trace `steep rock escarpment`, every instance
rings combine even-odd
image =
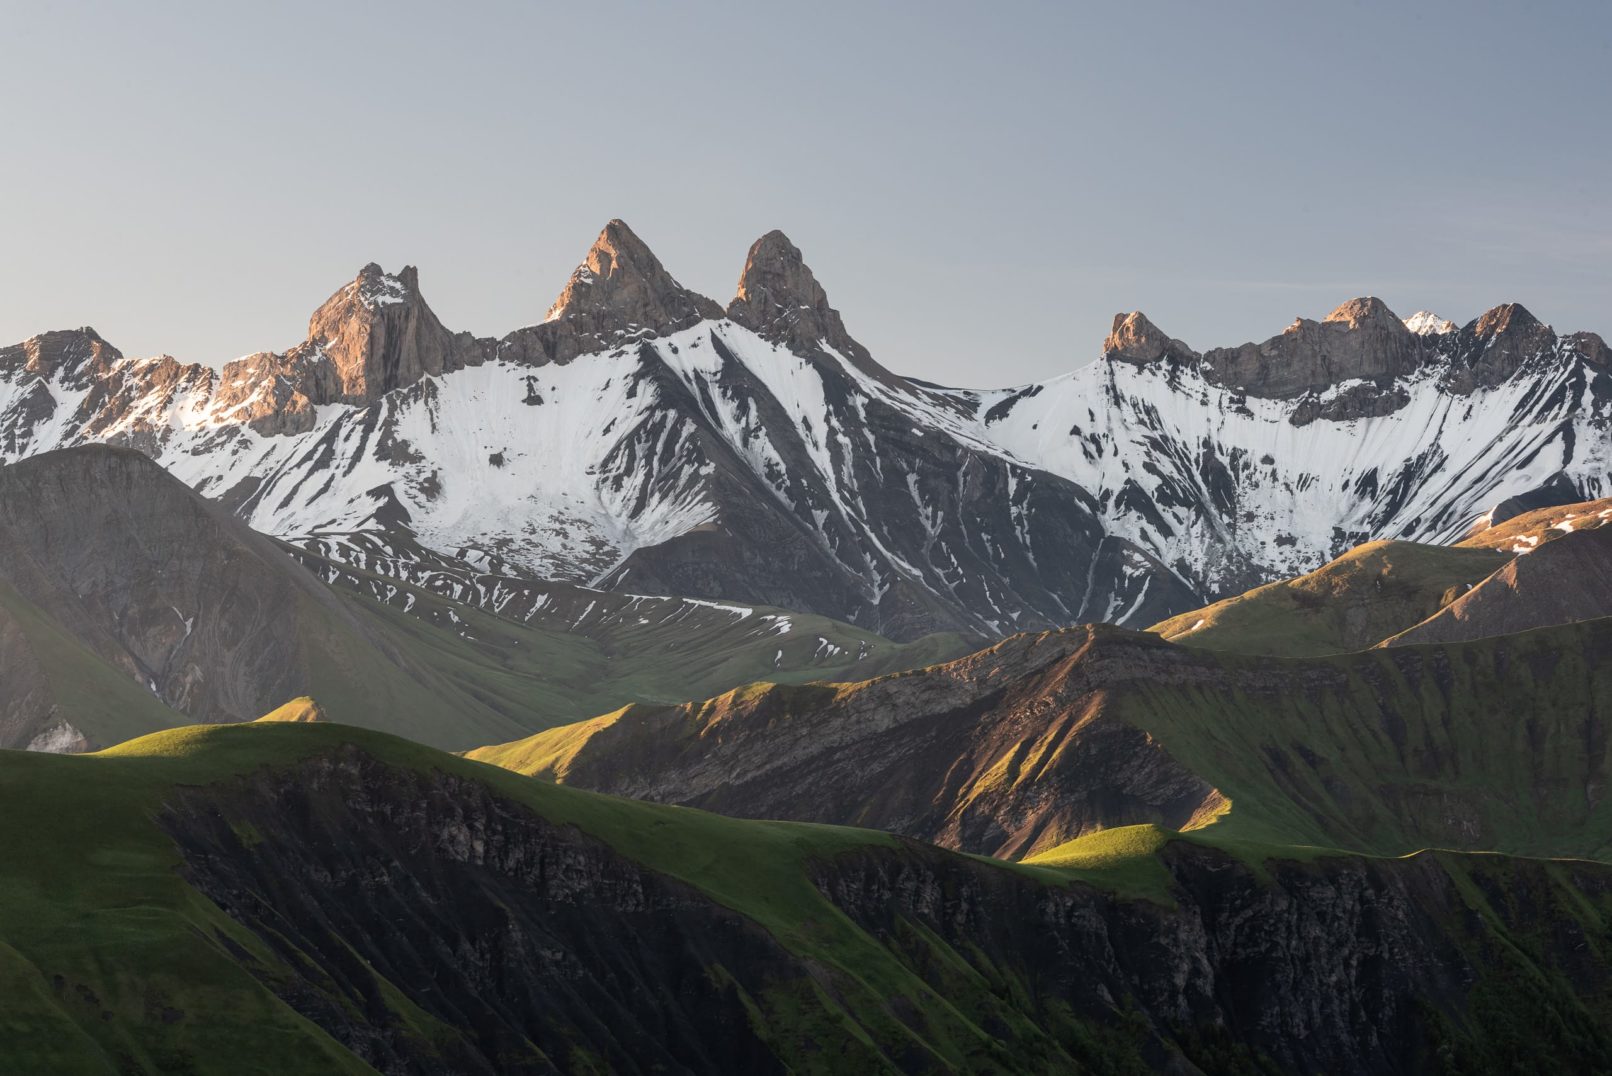
[[[1334,857],[1254,868],[1218,850],[1173,844],[1160,855],[1170,902],[1129,899],[908,844],[833,855],[804,864],[822,904],[768,905],[769,929],[696,888],[646,869],[594,838],[544,820],[461,777],[389,767],[353,748],[294,766],[174,794],[159,820],[180,848],[183,877],[261,940],[277,963],[236,956],[284,1001],[382,1072],[777,1071],[823,1066],[871,1071],[1338,1071],[1411,1074],[1440,1063],[1483,1068],[1526,1056],[1534,1065],[1583,1070],[1607,1063],[1608,944],[1596,912],[1612,899],[1612,877],[1604,866],[1425,855],[1397,862]],[[791,917],[821,918],[834,908],[853,925],[820,950],[823,926],[797,931]]]

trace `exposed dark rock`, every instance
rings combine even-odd
[[[420,294],[416,269],[410,265],[394,276],[385,273],[373,262],[363,268],[355,280],[338,291],[311,316],[307,344],[327,359],[333,368],[338,395],[329,400],[318,395],[329,388],[318,373],[313,376],[314,402],[371,403],[389,391],[413,384],[424,376],[438,375],[485,359],[487,346],[465,334],[454,334],[445,329]],[[309,355],[304,361],[317,362],[317,358]]]
[[[645,869],[597,839],[547,821],[461,777],[389,767],[354,748],[173,796],[159,819],[183,855],[183,877],[258,938],[274,961],[241,963],[287,1003],[381,1072],[796,1071],[831,1058],[854,1071],[956,1072],[939,1045],[969,1043],[963,1068],[992,1071],[1236,1071],[1414,1073],[1452,1064],[1460,1071],[1490,1071],[1514,1055],[1555,1071],[1595,1071],[1612,1062],[1603,1009],[1611,978],[1593,914],[1612,894],[1612,876],[1603,865],[1423,854],[1402,860],[1328,856],[1306,863],[1270,860],[1257,869],[1221,851],[1175,843],[1160,854],[1172,904],[1119,897],[902,842],[809,862],[810,883],[845,920],[843,929],[821,922],[759,924],[694,887]],[[869,995],[873,953],[912,983],[907,996]],[[835,951],[856,953],[856,971],[801,948],[833,929]],[[398,998],[435,1019],[428,1036]]]
[[[1508,303],[1491,309],[1461,329],[1455,338],[1452,366],[1446,382],[1453,391],[1467,394],[1478,388],[1489,388],[1500,384],[1515,374],[1527,362],[1548,356],[1555,350],[1556,338],[1554,332],[1519,304]]]

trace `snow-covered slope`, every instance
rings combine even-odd
[[[1396,538],[1439,543],[1457,541],[1502,504],[1515,511],[1541,500],[1562,503],[1605,495],[1612,487],[1612,382],[1605,364],[1593,362],[1599,339],[1534,332],[1510,374],[1461,391],[1473,370],[1513,341],[1479,332],[1476,323],[1457,333],[1433,334],[1441,343],[1424,353],[1421,364],[1402,377],[1342,379],[1324,390],[1268,399],[1211,380],[1204,362],[1129,362],[1112,354],[1059,379],[1026,388],[978,395],[979,432],[1017,457],[1080,484],[1099,498],[1109,528],[1180,570],[1207,593],[1229,593],[1276,578],[1301,574],[1369,539]]]
[[[0,352],[0,454],[7,460],[92,439],[135,446],[257,528],[332,556],[417,556],[422,549],[476,573],[815,611],[902,638],[938,628],[997,633],[1093,619],[1140,625],[1271,578],[1300,573],[1371,537],[1454,540],[1487,511],[1603,495],[1609,473],[1607,349],[1589,333],[1560,339],[1517,306],[1498,308],[1458,332],[1419,314],[1408,326],[1375,300],[1353,300],[1321,322],[1301,321],[1270,341],[1200,355],[1135,314],[1119,318],[1100,360],[1046,383],[987,393],[931,388],[890,374],[852,338],[792,244],[778,232],[756,242],[729,308],[683,289],[624,225],[612,221],[542,322],[493,341],[448,332],[426,306],[412,268],[392,276],[371,265],[315,313],[305,343],[210,370],[165,359],[128,360],[89,330],[49,334]]]

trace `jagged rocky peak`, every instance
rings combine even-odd
[[[616,218],[605,226],[547,314],[546,322],[569,321],[578,331],[605,337],[624,337],[646,331],[659,334],[676,331],[706,319],[721,318],[722,310],[714,301],[684,288],[626,223]]]
[[[313,402],[369,403],[387,392],[464,365],[474,359],[475,345],[466,335],[456,336],[442,325],[420,294],[416,269],[410,265],[397,274],[388,274],[373,262],[363,268],[355,279],[332,295],[310,318],[307,346],[324,354],[335,369],[334,396],[329,400],[317,398]]]
[[[1367,296],[1346,301],[1319,322],[1299,317],[1281,334],[1262,343],[1213,350],[1204,355],[1205,376],[1211,380],[1262,397],[1290,399],[1330,388],[1346,381],[1393,379],[1411,374],[1433,354],[1380,299]]]
[[[1490,309],[1479,316],[1471,325],[1474,336],[1481,339],[1503,336],[1522,337],[1539,335],[1539,329],[1547,329],[1535,316],[1519,303],[1509,302]]]
[[[1408,331],[1421,336],[1440,336],[1457,331],[1457,326],[1452,322],[1430,311],[1422,310],[1403,320]]]
[[[1497,386],[1514,375],[1529,361],[1555,351],[1557,340],[1555,333],[1520,304],[1513,302],[1493,307],[1459,330],[1452,368],[1448,381],[1454,391],[1465,393],[1474,389]]]
[[[797,353],[812,354],[826,345],[867,373],[881,377],[891,376],[875,364],[867,350],[849,335],[839,312],[830,305],[826,294],[799,250],[781,230],[770,231],[752,244],[738,282],[736,296],[728,306],[728,318]]]
[[[1150,364],[1166,358],[1179,361],[1197,360],[1199,355],[1180,340],[1172,338],[1160,330],[1140,311],[1115,314],[1112,329],[1104,343],[1103,354],[1105,358],[1122,360],[1139,365]]]
[[[49,382],[60,376],[68,378],[89,370],[104,370],[124,356],[92,328],[87,326],[77,329],[48,331],[11,346],[0,348],[0,371],[25,371]]]

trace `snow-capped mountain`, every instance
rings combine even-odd
[[[852,338],[796,248],[778,231],[756,241],[727,309],[682,287],[622,222],[607,226],[542,322],[493,341],[447,330],[426,305],[412,267],[392,276],[371,264],[312,315],[307,340],[283,353],[258,353],[215,370],[163,358],[127,359],[89,329],[46,334],[0,352],[0,452],[6,460],[95,439],[135,446],[261,530],[329,553],[428,550],[485,573],[552,579],[613,590],[751,602],[828,614],[898,637],[945,627],[996,634],[1088,619],[1142,625],[1255,582],[1308,569],[1367,537],[1454,538],[1503,501],[1602,496],[1608,483],[1609,356],[1593,333],[1560,338],[1516,305],[1497,308],[1460,330],[1422,313],[1403,323],[1375,299],[1353,300],[1321,322],[1301,320],[1271,341],[1199,354],[1136,314],[1118,317],[1100,360],[1052,381],[989,393],[936,388],[891,374]]]
[[[1197,354],[1159,331],[1139,313],[1118,316],[1100,361],[1048,382],[972,398],[983,435],[1023,461],[1065,477],[1097,494],[1108,527],[1172,566],[1208,594],[1232,593],[1274,578],[1301,574],[1369,539],[1398,538],[1434,543],[1458,540],[1477,526],[1534,506],[1603,497],[1612,486],[1612,354],[1592,332],[1559,337],[1516,303],[1496,308],[1455,332],[1414,332],[1373,297],[1347,302],[1320,322],[1301,319],[1266,343]]]

